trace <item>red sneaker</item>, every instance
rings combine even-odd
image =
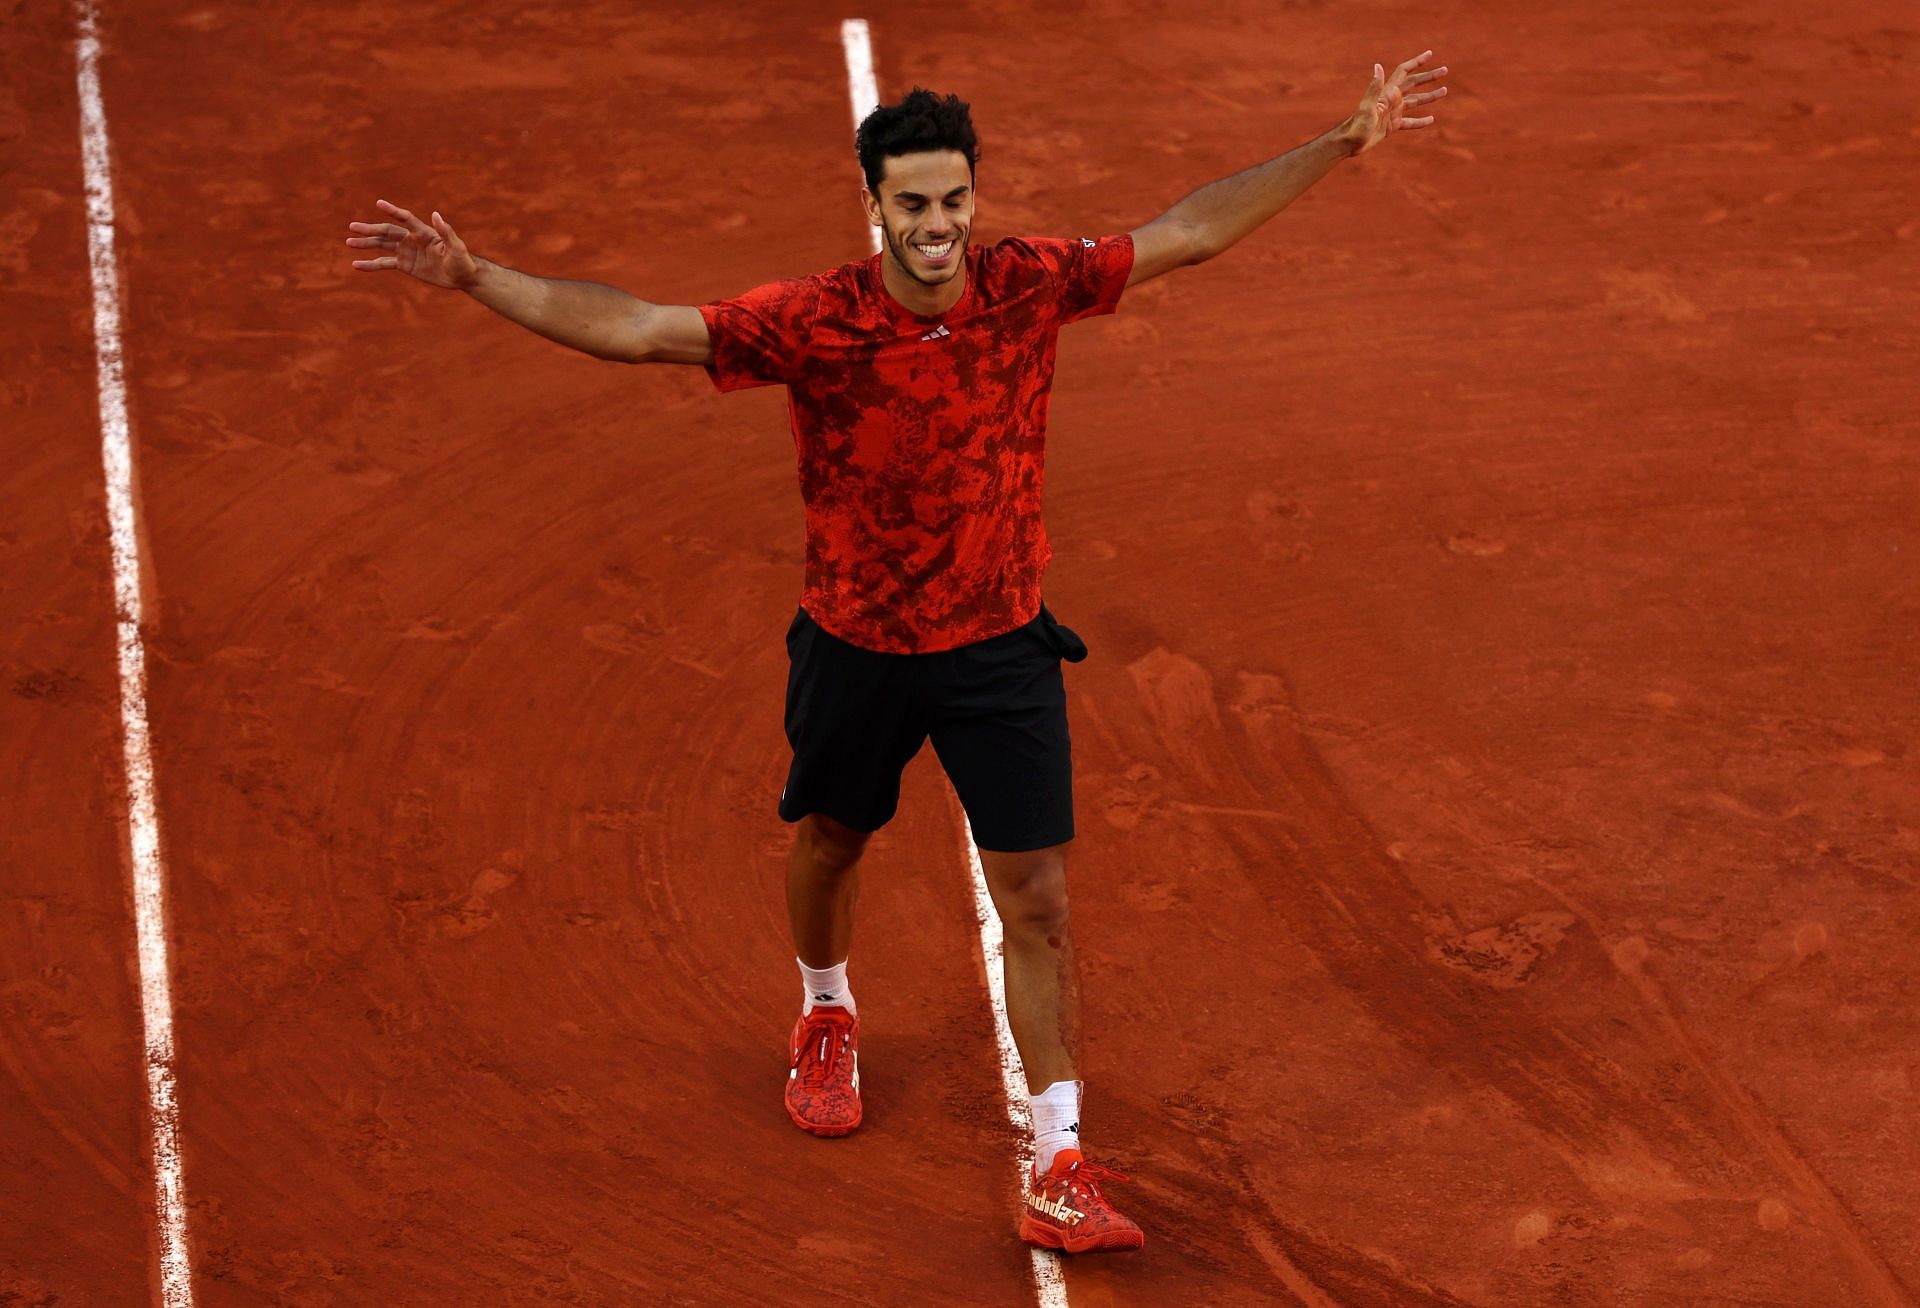
[[[1111,1207],[1100,1190],[1101,1181],[1127,1181],[1126,1175],[1084,1160],[1077,1150],[1061,1150],[1045,1175],[1030,1170],[1019,1234],[1028,1243],[1073,1254],[1095,1251],[1128,1251],[1142,1248],[1145,1236],[1138,1225]]]
[[[790,1070],[784,1099],[790,1119],[801,1129],[820,1137],[845,1137],[862,1123],[857,1057],[858,1018],[842,1006],[821,1006],[798,1018],[790,1039]]]

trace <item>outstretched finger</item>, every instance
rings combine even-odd
[[[1406,106],[1413,107],[1428,103],[1447,96],[1447,89],[1443,87],[1432,92],[1420,93],[1404,96],[1404,102]]]
[[[1395,77],[1399,78],[1411,73],[1431,58],[1434,52],[1429,49],[1405,61],[1395,69]]]
[[[380,257],[382,258],[352,261],[352,265],[356,270],[369,271],[397,269],[397,258],[393,256]]]
[[[1401,120],[1399,127],[1403,130],[1420,128],[1432,125],[1436,119],[1432,116],[1427,116],[1422,118],[1406,118]]]
[[[399,238],[366,236],[346,238],[345,243],[355,248],[396,248],[399,244]]]
[[[453,229],[451,225],[437,210],[431,214],[431,221],[434,229],[450,248],[464,250],[464,245]]]
[[[394,223],[367,223],[355,221],[348,224],[349,230],[365,235],[399,238],[405,237],[408,233],[406,229]]]
[[[1406,79],[1406,85],[1421,85],[1445,76],[1450,70],[1444,65],[1440,67],[1415,74]]]
[[[423,239],[431,239],[433,232],[429,227],[408,210],[391,204],[384,200],[377,200],[376,205],[401,221],[406,227],[408,232]]]

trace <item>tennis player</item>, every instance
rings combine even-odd
[[[786,385],[807,525],[803,597],[789,629],[785,728],[794,753],[777,811],[794,827],[786,894],[804,1001],[790,1038],[785,1107],[794,1124],[819,1137],[845,1136],[861,1124],[857,1016],[847,968],[861,856],[871,835],[894,815],[903,768],[929,738],[964,807],[1004,931],[1007,1013],[1031,1094],[1035,1154],[1018,1231],[1027,1242],[1072,1252],[1141,1248],[1143,1232],[1103,1194],[1103,1183],[1126,1179],[1081,1154],[1078,997],[1068,909],[1066,850],[1074,831],[1063,662],[1084,659],[1087,647],[1042,604],[1042,578],[1051,554],[1040,511],[1047,414],[1058,332],[1066,324],[1115,311],[1125,288],[1219,255],[1283,209],[1342,160],[1435,120],[1409,112],[1447,94],[1430,50],[1373,76],[1355,113],[1330,130],[1283,155],[1201,188],[1129,235],[973,243],[979,147],[967,104],[920,89],[866,117],[855,134],[865,216],[884,238],[883,254],[696,307],[652,304],[607,285],[536,277],[474,255],[440,212],[427,219],[380,200],[387,221],[349,224],[361,271],[395,270],[468,296],[545,337],[605,360],[702,365],[720,390]]]

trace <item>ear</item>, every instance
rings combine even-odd
[[[880,203],[869,187],[863,184],[860,190],[860,197],[869,222],[873,226],[882,226],[882,217]]]

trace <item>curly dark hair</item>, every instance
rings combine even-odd
[[[860,124],[856,133],[856,152],[869,189],[878,195],[887,157],[926,151],[955,149],[966,155],[971,175],[979,159],[978,139],[971,120],[969,105],[954,95],[941,96],[917,86],[896,104],[877,107]]]

